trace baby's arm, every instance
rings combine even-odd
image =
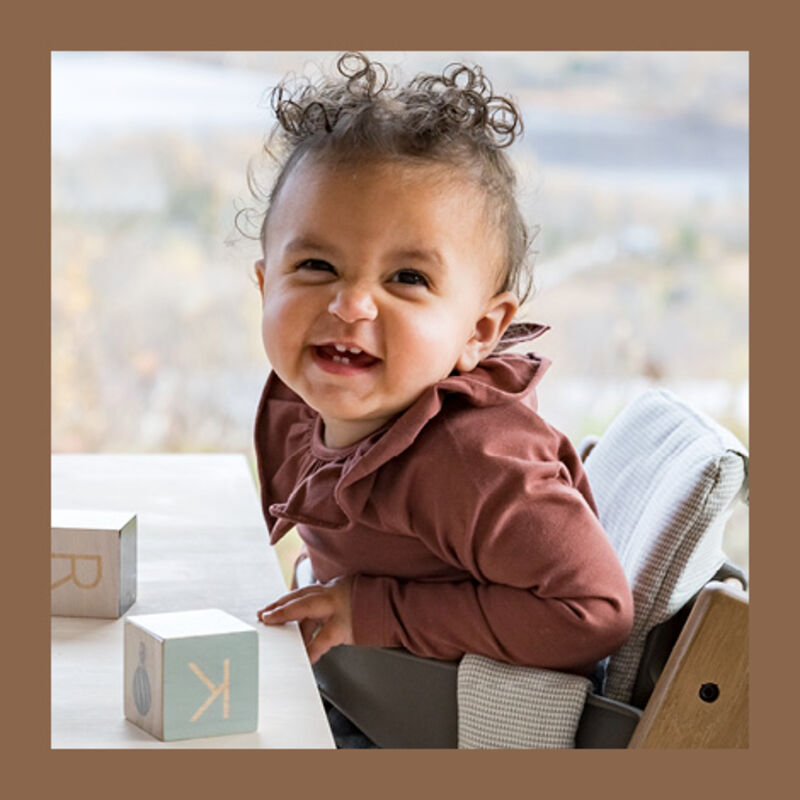
[[[453,660],[468,652],[482,654],[504,662],[560,669],[582,668],[617,649],[628,636],[632,623],[632,599],[625,575],[594,512],[557,463],[541,465],[540,475],[531,474],[530,465],[500,464],[489,493],[465,480],[449,485],[450,502],[437,504],[421,519],[417,516],[418,534],[444,560],[467,571],[472,578],[461,581],[437,583],[358,575],[353,580],[352,611],[354,643],[375,646],[401,646],[419,655]],[[474,497],[485,495],[476,505]]]
[[[438,533],[429,533],[429,545],[437,549],[444,560],[451,559],[475,577],[455,582],[408,581],[389,577],[357,575],[293,590],[259,611],[258,618],[267,625],[298,621],[312,663],[337,644],[401,647],[422,656],[453,660],[470,651],[511,663],[559,669],[581,669],[618,648],[630,632],[632,604],[625,577],[597,519],[579,492],[556,478],[536,485],[536,498],[528,491],[514,504],[506,491],[498,493],[499,508],[491,496],[481,504],[471,535],[452,535],[465,520],[456,513]]]

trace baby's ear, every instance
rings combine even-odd
[[[264,291],[265,259],[259,258],[254,263],[254,270],[261,294],[263,299]]]
[[[455,365],[459,372],[468,372],[475,368],[480,361],[491,353],[504,332],[514,317],[519,307],[519,301],[514,293],[506,291],[496,295],[490,299],[481,317],[476,321],[472,337],[466,343],[458,360]]]

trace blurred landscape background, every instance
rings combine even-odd
[[[312,75],[333,67],[338,53],[282,52],[53,52],[52,61],[52,452],[245,452],[252,461],[251,430],[257,402],[269,369],[259,337],[259,296],[251,273],[259,246],[234,228],[236,210],[251,207],[254,235],[262,212],[248,192],[245,169],[251,159],[268,187],[271,166],[260,150],[273,121],[266,100],[269,89],[288,72]],[[482,65],[498,93],[513,95],[523,110],[526,136],[509,151],[520,172],[522,206],[531,225],[541,226],[535,242],[536,294],[520,316],[553,326],[534,348],[554,361],[540,391],[541,414],[577,442],[587,433],[601,433],[622,407],[649,385],[668,388],[724,424],[748,445],[748,58],[745,52],[368,52],[404,78],[460,60]],[[729,523],[726,546],[731,557],[748,568],[747,512],[740,509]]]

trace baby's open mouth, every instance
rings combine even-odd
[[[366,368],[377,364],[381,359],[375,357],[358,348],[350,348],[339,345],[316,345],[312,348],[318,356],[323,360],[359,368]]]

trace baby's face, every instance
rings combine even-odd
[[[453,368],[468,372],[490,351],[517,309],[516,299],[511,293],[494,294],[502,246],[497,231],[487,222],[484,197],[479,188],[439,167],[386,164],[336,168],[304,159],[290,172],[271,210],[266,233],[265,258],[256,265],[263,296],[262,334],[268,359],[279,377],[323,417],[326,445],[340,448],[360,439],[412,404],[426,388],[450,374]]]

